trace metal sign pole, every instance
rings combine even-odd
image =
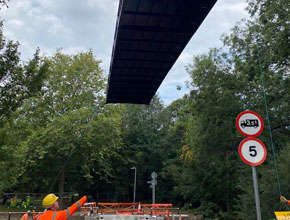
[[[152,189],[152,204],[155,204],[155,184],[153,184]]]
[[[151,174],[152,179],[151,182],[152,186],[151,184],[152,188],[152,204],[155,204],[155,188],[157,184],[157,180],[156,180],[158,175],[157,174],[154,170]]]
[[[134,177],[135,175],[134,182],[134,196],[133,201],[135,204],[136,200],[136,178],[137,172],[137,168],[135,168],[135,173]]]
[[[133,168],[129,168],[134,170],[134,186],[133,199],[133,203],[137,202],[135,201],[136,197],[136,182],[137,168],[136,167],[132,167]]]
[[[255,198],[256,208],[257,216],[257,220],[261,220],[261,217],[260,202],[258,190],[258,184],[257,180],[256,167],[254,166],[252,166],[253,182],[254,186]]]

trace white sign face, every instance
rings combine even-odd
[[[267,151],[265,146],[261,140],[254,138],[246,138],[240,143],[239,148],[239,153],[242,160],[247,164],[253,166],[257,166],[263,163],[265,160],[267,156]]]
[[[152,179],[157,178],[157,174],[154,170],[151,174],[151,177],[154,178]]]
[[[245,136],[250,137],[255,137],[261,134],[262,131],[264,126],[262,118],[255,112],[251,111],[245,111],[241,113],[240,113],[237,118],[236,121],[236,125],[240,133]]]

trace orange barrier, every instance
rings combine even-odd
[[[138,207],[139,203],[98,203],[98,213],[107,213],[124,215],[127,214],[134,214],[135,211],[136,213],[136,207]]]
[[[168,216],[172,214],[173,213],[169,211],[171,210],[179,210],[177,209],[172,208],[172,204],[151,204],[129,203],[99,203],[98,202],[97,207],[95,203],[87,203],[82,207],[82,211],[84,214],[88,214],[89,212],[94,213],[108,214],[127,215],[146,215],[144,214],[153,215],[164,215]]]

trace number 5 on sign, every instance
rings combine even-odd
[[[256,146],[249,146],[249,151],[251,152],[250,155],[250,156],[255,157],[257,156]]]
[[[265,146],[261,140],[254,138],[246,138],[240,143],[239,148],[239,153],[242,160],[247,164],[253,166],[257,166],[262,164],[265,160],[267,156],[267,151]]]

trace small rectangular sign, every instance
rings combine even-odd
[[[277,211],[278,212],[274,212],[276,216],[277,220],[290,220],[290,213],[288,210],[287,212]]]

